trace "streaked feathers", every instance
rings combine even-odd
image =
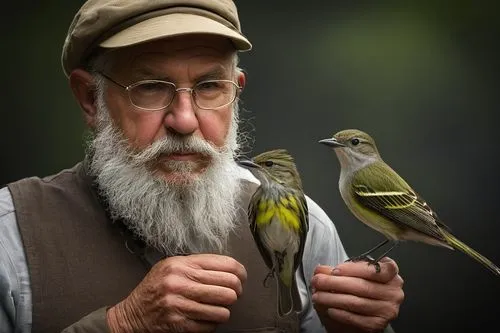
[[[300,297],[295,276],[295,272],[301,263],[308,227],[308,209],[299,174],[291,155],[285,149],[278,149],[264,152],[256,156],[251,160],[259,167],[248,169],[260,180],[261,184],[252,197],[248,210],[250,227],[258,248],[264,261],[277,281],[278,291],[278,316],[285,316],[294,311],[301,311]]]
[[[356,217],[367,225],[382,233],[389,239],[393,241],[404,240],[412,240],[459,250],[481,263],[496,275],[500,276],[500,269],[488,259],[462,242],[452,235],[449,227],[444,224],[420,195],[414,191],[406,181],[402,178],[388,165],[381,158],[373,138],[366,133],[355,129],[350,129],[337,132],[331,140],[324,139],[319,142],[329,145],[335,150],[341,166],[339,185],[340,192],[347,206]],[[373,249],[361,255],[366,257]]]

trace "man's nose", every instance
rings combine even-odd
[[[195,105],[192,98],[192,90],[189,88],[178,88],[171,104],[168,108],[165,120],[165,125],[170,129],[180,134],[186,135],[191,134],[197,130],[198,126],[198,120],[195,111],[196,106]]]

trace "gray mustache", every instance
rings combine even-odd
[[[180,153],[195,153],[215,157],[218,153],[217,149],[208,142],[200,138],[191,136],[186,138],[181,139],[174,137],[166,137],[153,143],[151,146],[137,153],[130,156],[131,160],[138,163],[143,163],[157,159],[160,155]]]

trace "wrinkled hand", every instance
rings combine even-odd
[[[404,299],[403,280],[398,273],[398,265],[391,259],[385,257],[379,261],[381,270],[378,274],[373,265],[368,265],[366,261],[340,263],[333,272],[331,266],[317,266],[312,281],[313,293],[312,298],[315,308],[323,324],[330,332],[379,332],[386,328],[389,323],[398,316],[400,305]]]
[[[242,293],[242,285],[246,279],[246,269],[234,259],[226,256],[210,254],[198,254],[187,256],[171,257],[158,262],[150,271],[143,280],[126,299],[109,309],[107,313],[108,325],[113,333],[126,332],[213,332],[218,324],[226,322],[229,318],[230,312],[227,307],[235,302]]]

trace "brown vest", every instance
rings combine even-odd
[[[42,179],[34,177],[21,180],[8,185],[13,198],[17,219],[26,253],[31,282],[33,309],[32,333],[45,333],[58,332],[98,308],[115,304],[125,298],[143,278],[150,267],[125,245],[127,238],[118,223],[111,223],[80,163],[73,168]],[[218,327],[217,332],[299,332],[299,322],[296,314],[280,319],[276,313],[276,286],[274,281],[265,288],[262,282],[268,271],[258,251],[248,227],[247,205],[256,185],[244,181],[238,218],[239,223],[236,232],[230,236],[228,251],[230,255],[244,265],[248,274],[242,297],[230,307],[231,315],[229,322]]]

